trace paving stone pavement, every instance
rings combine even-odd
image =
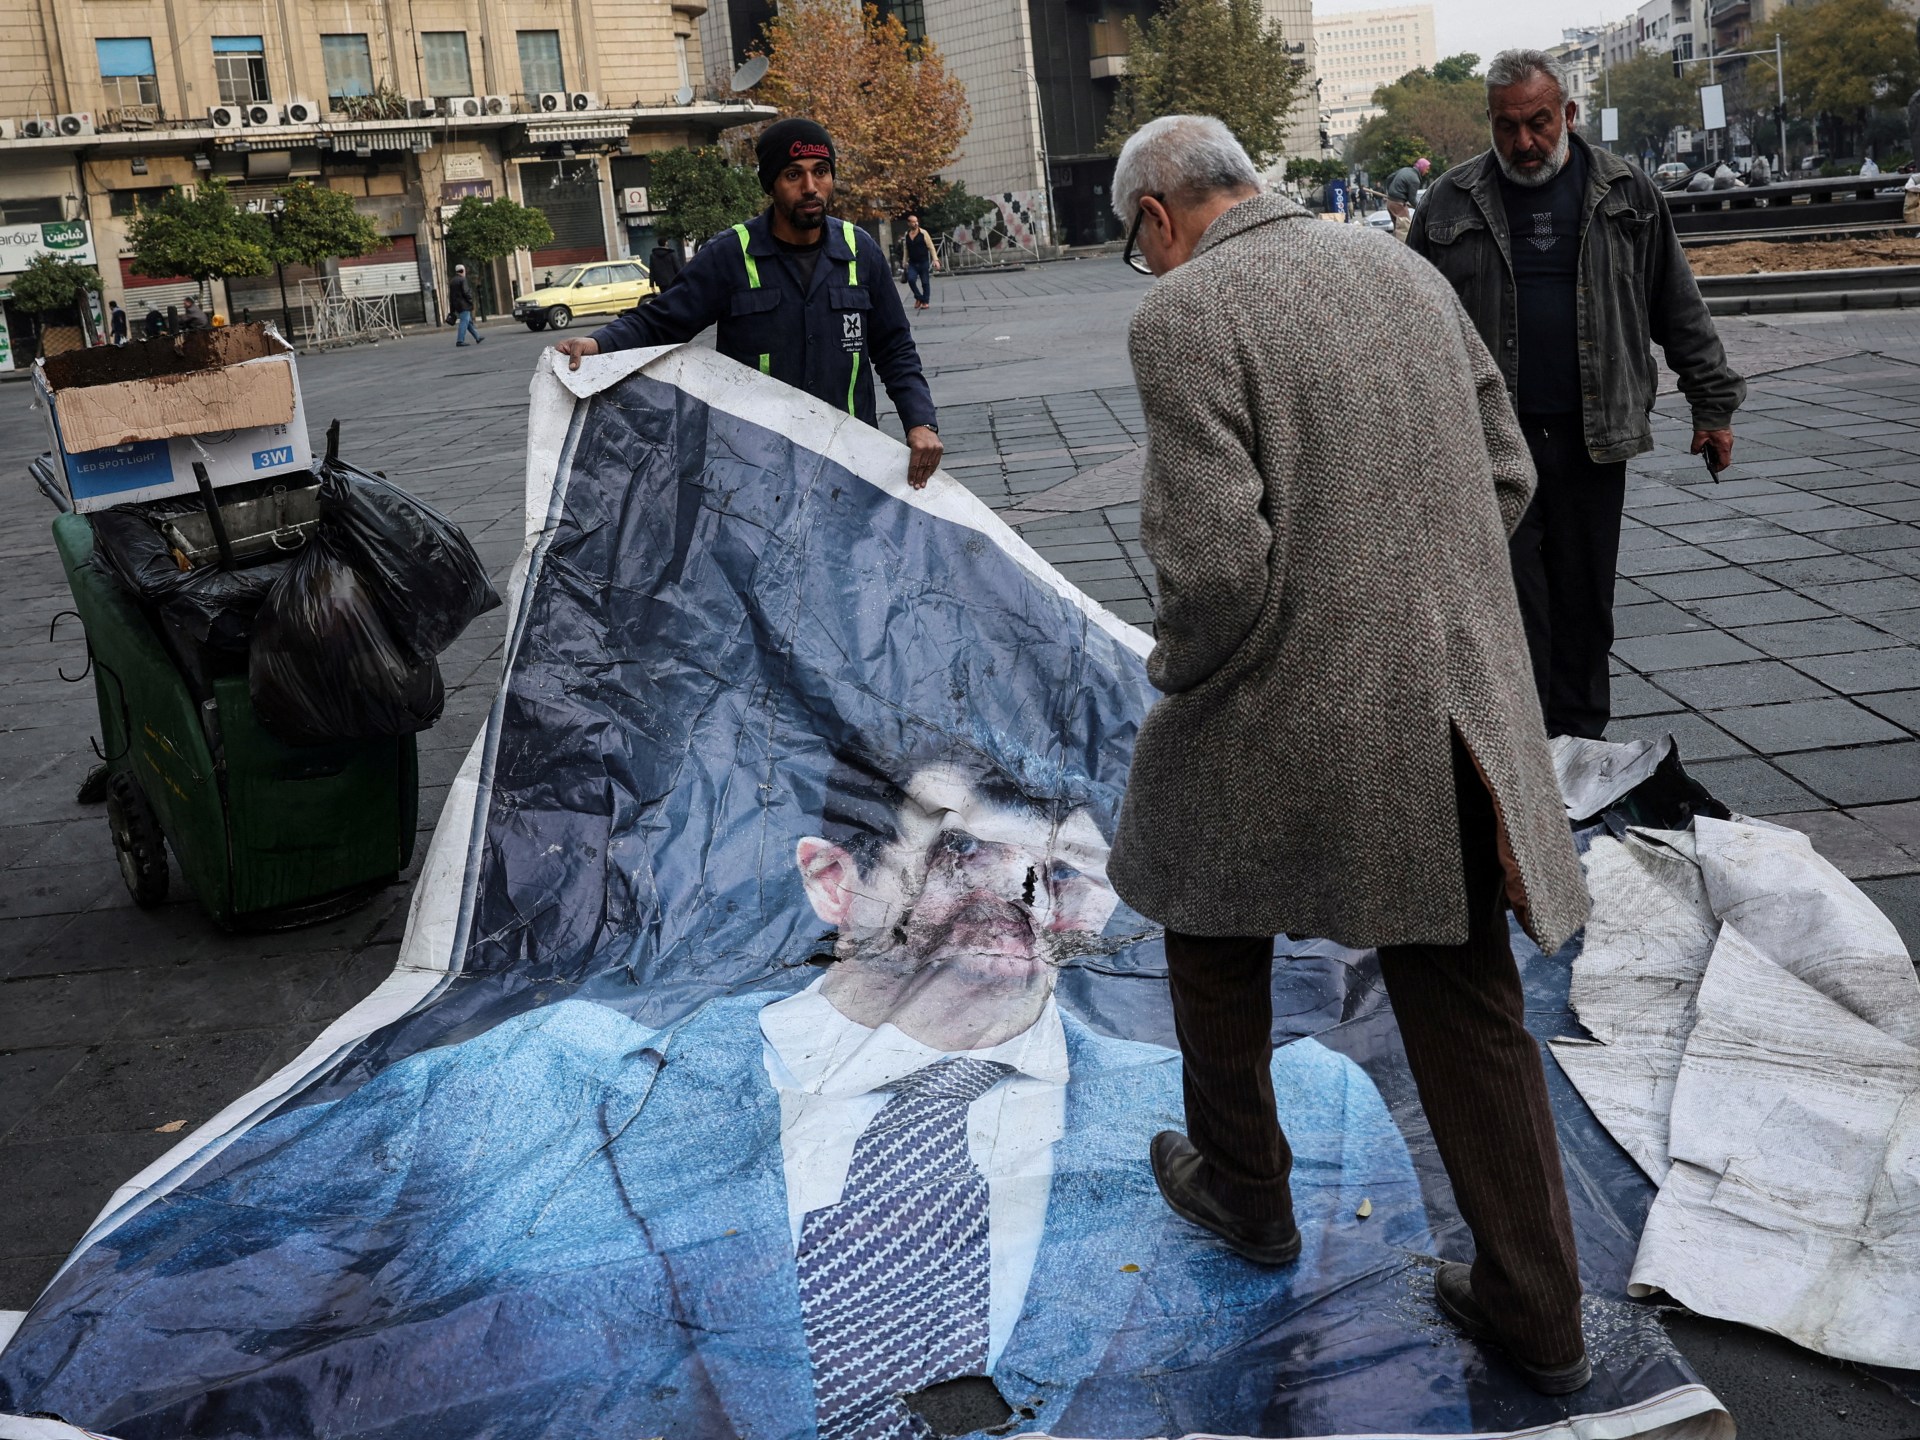
[[[1785,316],[1720,322],[1735,361],[1753,377],[1733,468],[1716,484],[1685,450],[1685,410],[1671,394],[1658,407],[1659,449],[1631,466],[1616,619],[1615,736],[1674,733],[1690,769],[1735,808],[1798,827],[1878,901],[1920,951],[1920,405],[1920,330],[1902,316]],[[133,909],[112,860],[102,810],[75,802],[97,728],[91,684],[66,684],[85,656],[76,624],[49,625],[70,603],[47,530],[53,512],[25,478],[25,462],[46,443],[29,385],[0,384],[0,477],[13,525],[0,539],[0,797],[0,1310],[27,1305],[116,1185],[287,1060],[382,979],[394,962],[414,875],[343,921],[275,936],[222,936],[183,897],[152,913]],[[1126,364],[1125,325],[1148,283],[1105,259],[935,281],[935,308],[915,320],[941,409],[948,472],[1001,513],[1061,571],[1128,621],[1151,626],[1155,586],[1138,535],[1142,417]],[[548,337],[497,324],[463,357],[443,333],[301,359],[315,441],[337,415],[347,458],[387,473],[455,516],[499,579],[520,549],[527,375]],[[1717,1322],[1687,1319],[1675,1337],[1739,1418],[1743,1437],[1920,1435],[1920,1412],[1857,1370]],[[446,717],[422,738],[421,850],[498,679],[504,615],[481,619],[445,658]]]

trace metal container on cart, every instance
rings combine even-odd
[[[138,904],[157,906],[169,891],[168,848],[189,888],[216,924],[233,929],[272,929],[304,924],[352,909],[398,876],[411,859],[417,825],[417,748],[413,734],[292,747],[267,734],[255,719],[244,668],[196,666],[117,579],[93,562],[94,528],[88,515],[68,513],[54,521],[54,538],[86,636],[109,775],[108,808],[112,841],[129,888]]]

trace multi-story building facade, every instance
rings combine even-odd
[[[1593,138],[1598,136],[1597,112],[1603,106],[1604,84],[1602,79],[1603,57],[1607,26],[1565,28],[1561,43],[1547,48],[1547,52],[1561,66],[1569,99],[1577,103]]]
[[[1375,91],[1415,69],[1434,66],[1438,59],[1433,6],[1421,4],[1317,15],[1313,22],[1322,107],[1332,148],[1341,150],[1365,121],[1381,112],[1372,102]]]
[[[502,263],[480,278],[496,309],[547,266],[642,253],[653,244],[646,192],[650,151],[708,140],[721,129],[764,117],[765,107],[696,98],[703,69],[698,22],[707,0],[377,0],[356,4],[325,0],[14,0],[0,9],[0,286],[41,249],[90,258],[134,320],[193,291],[191,282],[134,276],[125,241],[131,217],[172,190],[222,177],[238,200],[269,208],[275,188],[301,178],[347,193],[387,242],[377,254],[330,267],[345,290],[393,295],[402,321],[431,314],[445,288],[444,220],[464,197],[509,197],[545,211],[556,236],[549,249]],[[231,281],[213,302],[229,311],[278,310],[277,278]]]
[[[899,17],[911,37],[931,39],[965,89],[972,119],[960,157],[944,174],[999,205],[1007,231],[1024,243],[1090,244],[1120,238],[1111,210],[1112,156],[1102,150],[1110,109],[1127,64],[1126,18],[1144,22],[1158,9],[1158,0],[880,0],[880,8]],[[1311,0],[1261,0],[1267,19],[1278,22],[1307,70],[1296,104],[1288,119],[1288,153],[1317,156],[1320,152],[1311,37]],[[773,0],[712,0],[701,23],[706,52],[718,67],[738,64],[758,42]]]

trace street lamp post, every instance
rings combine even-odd
[[[1054,234],[1055,212],[1050,161],[1045,132],[1044,113],[1039,83],[1033,71],[1025,67],[1014,67],[1016,73],[1023,75],[1031,82],[1033,89],[1034,110],[1043,175],[1042,191],[1045,211],[1045,228],[1048,242],[1057,244]]]

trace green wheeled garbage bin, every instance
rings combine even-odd
[[[167,648],[152,619],[116,579],[91,563],[94,535],[87,515],[65,513],[54,522],[55,541],[87,638],[109,777],[108,820],[122,871],[137,903],[156,906],[168,893],[167,847],[189,888],[216,924],[229,929],[281,929],[344,913],[393,881],[410,860],[417,826],[417,749],[414,735],[291,747],[263,731],[253,714],[245,671],[190,681]]]

